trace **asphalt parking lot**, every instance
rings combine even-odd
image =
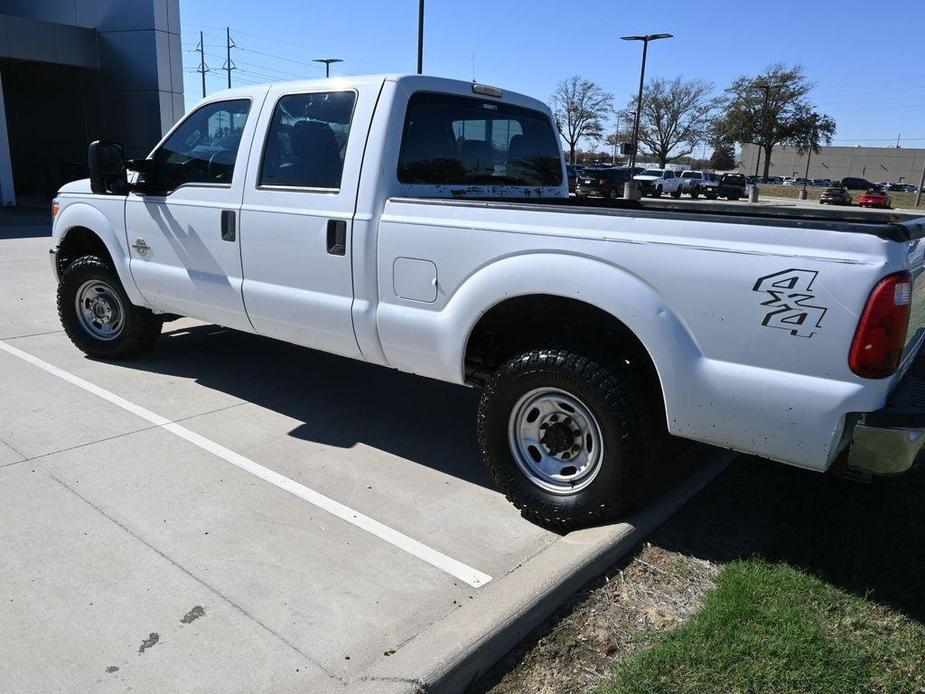
[[[526,522],[493,486],[480,464],[474,434],[475,392],[184,319],[166,325],[158,349],[143,358],[111,364],[90,360],[72,346],[57,324],[46,221],[27,216],[0,229],[0,403],[0,681],[5,691],[415,691],[434,682],[450,688],[481,662],[499,657],[580,583],[611,561],[715,474],[728,458],[703,451],[688,456],[687,478],[652,510],[627,523],[559,536]]]

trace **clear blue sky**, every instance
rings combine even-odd
[[[858,0],[749,2],[678,2],[674,0],[571,2],[553,0],[426,0],[425,73],[472,80],[474,59],[477,80],[548,100],[557,81],[577,73],[598,83],[622,104],[636,91],[641,44],[619,41],[619,35],[668,32],[677,38],[652,44],[646,76],[700,78],[713,82],[719,91],[738,75],[757,72],[772,62],[801,63],[817,87],[810,97],[839,124],[835,144],[892,145],[901,132],[903,145],[925,147],[925,2],[918,0],[891,5]],[[312,58],[339,57],[345,62],[334,66],[331,73],[415,72],[418,0],[181,0],[186,102],[191,106],[201,94],[195,49],[200,29],[205,32],[208,92],[225,87],[223,66],[226,24],[238,46],[231,54],[239,68],[232,76],[232,85],[322,76],[324,67],[311,64]]]

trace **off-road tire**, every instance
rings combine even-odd
[[[641,501],[646,490],[647,475],[655,468],[664,434],[664,424],[655,412],[652,396],[631,366],[608,368],[590,359],[565,350],[546,349],[527,352],[507,362],[492,375],[482,393],[478,414],[479,443],[483,462],[499,488],[525,518],[550,529],[564,531],[608,521],[625,514]],[[604,456],[596,476],[589,485],[572,494],[559,494],[545,490],[530,480],[517,464],[509,444],[508,431],[512,408],[525,393],[540,387],[558,388],[575,396],[588,407],[600,426]]]
[[[57,304],[59,319],[67,335],[75,346],[89,356],[110,359],[118,359],[140,354],[153,346],[161,333],[162,319],[147,309],[134,306],[126,294],[117,274],[108,262],[98,256],[88,255],[78,258],[69,264],[61,274],[57,291]],[[80,287],[89,280],[98,280],[107,284],[119,295],[124,309],[124,325],[120,334],[113,340],[100,340],[83,327],[77,315],[76,295]]]
[[[694,200],[698,199],[699,194],[699,190],[696,188],[692,188],[689,193],[690,197]]]

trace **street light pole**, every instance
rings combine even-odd
[[[634,179],[634,170],[636,163],[641,112],[648,44],[651,41],[662,39],[672,38],[672,34],[663,33],[634,36],[622,36],[621,40],[632,41],[643,41],[643,48],[639,86],[633,132],[630,166],[630,179],[625,183],[624,198],[638,199],[636,183]]]
[[[423,74],[423,49],[424,27],[424,0],[419,0],[418,34],[417,59],[417,74]]]
[[[316,62],[325,64],[325,77],[329,79],[330,73],[330,64],[335,63],[343,62],[342,59],[334,58],[324,58],[322,59],[313,59],[313,62]]]

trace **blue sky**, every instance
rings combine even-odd
[[[756,73],[771,62],[801,63],[817,88],[810,97],[839,124],[835,144],[894,145],[899,134],[905,147],[925,147],[925,66],[922,33],[925,28],[925,2],[918,0],[883,7],[859,0],[748,2],[679,2],[675,0],[576,2],[547,0],[426,0],[425,73],[472,80],[474,62],[477,81],[528,94],[547,101],[557,81],[577,73],[600,84],[622,104],[637,90],[640,44],[620,41],[619,35],[668,32],[677,38],[652,44],[646,76],[708,79],[720,90],[739,74]],[[335,74],[415,71],[418,0],[181,0],[186,102],[191,106],[201,94],[195,49],[200,29],[205,32],[208,93],[225,87],[227,77],[219,70],[223,62],[226,24],[238,46],[231,52],[240,70],[233,72],[232,85],[322,76],[324,67],[312,65],[312,58],[339,57],[345,61],[332,67]]]

